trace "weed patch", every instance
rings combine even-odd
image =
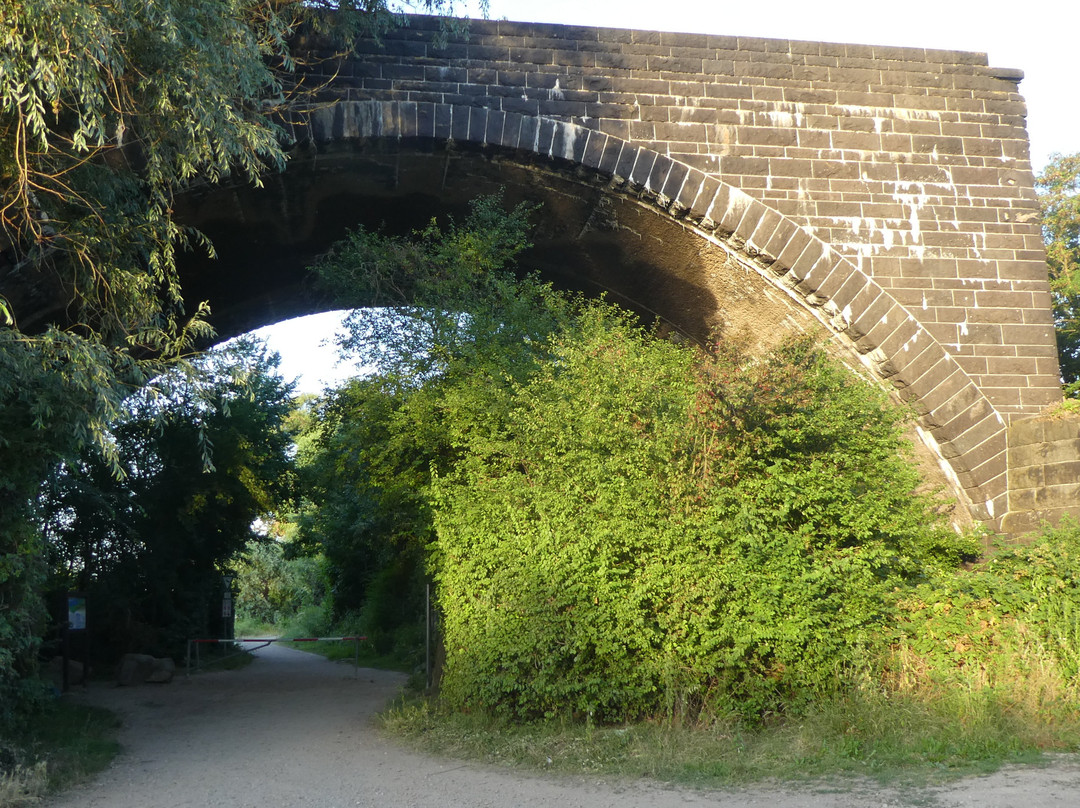
[[[46,793],[68,787],[104,769],[119,752],[120,747],[115,738],[119,725],[119,719],[107,710],[60,701],[48,707],[0,742],[0,808],[11,808],[31,804]]]
[[[914,698],[862,693],[832,699],[797,717],[779,717],[752,727],[734,717],[706,725],[659,721],[600,727],[574,722],[544,722],[520,724],[483,715],[443,712],[424,701],[401,702],[380,716],[383,729],[421,751],[540,771],[645,778],[700,787],[722,787],[769,780],[808,780],[842,775],[915,785],[992,771],[1006,763],[1037,762],[1043,756],[1037,738],[1019,731],[1008,705],[989,701],[979,707],[979,720],[956,720],[971,707],[955,702],[922,702]],[[1080,740],[1080,726],[1059,727],[1057,736]]]

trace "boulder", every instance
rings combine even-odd
[[[145,680],[148,683],[155,683],[162,684],[171,682],[175,673],[175,662],[170,658],[155,659],[155,665],[154,669]]]
[[[175,671],[175,664],[171,658],[156,658],[150,655],[129,653],[123,656],[118,669],[117,678],[118,685],[127,686],[145,683],[168,683],[172,681]]]

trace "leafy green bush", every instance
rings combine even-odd
[[[249,541],[243,555],[232,565],[236,575],[237,601],[237,620],[253,625],[272,626],[282,624],[293,618],[300,610],[317,602],[323,585],[318,559],[309,557],[287,558],[284,545],[278,541],[261,539]]]
[[[932,695],[954,689],[983,693],[1008,705],[1011,710],[1051,726],[1063,719],[1080,717],[1080,523],[1067,517],[1056,529],[1047,528],[1031,544],[1009,547],[972,570],[941,576],[922,585],[900,601],[899,638],[886,669],[886,679],[895,689]]]
[[[980,550],[939,523],[905,454],[901,433],[904,415],[890,406],[883,391],[835,364],[809,339],[791,340],[767,356],[752,356],[729,340],[701,352],[654,338],[613,307],[558,294],[531,277],[518,279],[505,268],[525,245],[525,208],[503,213],[497,199],[478,200],[464,226],[429,227],[406,240],[360,231],[338,246],[318,270],[346,302],[395,306],[391,315],[355,312],[342,344],[383,368],[379,376],[346,386],[321,410],[316,452],[305,460],[313,504],[299,534],[326,555],[333,571],[335,608],[360,609],[368,622],[393,605],[389,570],[427,546],[442,616],[446,657],[442,695],[453,708],[520,719],[581,715],[598,720],[728,713],[758,717],[837,691],[891,648],[900,596]]]
[[[436,568],[447,655],[442,694],[454,707],[528,718],[574,715],[612,721],[662,713],[694,716],[702,710],[757,716],[840,688],[849,672],[887,647],[897,590],[970,548],[937,523],[927,501],[913,495],[917,474],[902,460],[901,415],[887,405],[885,394],[832,363],[807,340],[793,340],[761,360],[724,346],[704,357],[643,333],[610,308],[586,307],[577,331],[557,341],[539,374],[503,389],[500,419],[460,406],[450,415],[466,442],[461,462],[435,482]]]

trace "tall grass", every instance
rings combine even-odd
[[[443,713],[424,701],[401,702],[381,715],[382,727],[414,747],[449,756],[565,773],[657,778],[662,781],[712,786],[739,784],[773,778],[795,780],[841,774],[920,782],[992,770],[1004,763],[1038,760],[1046,733],[1031,734],[1023,717],[1013,713],[1010,703],[991,697],[958,694],[927,700],[910,695],[860,691],[821,702],[799,717],[774,716],[759,725],[750,727],[736,719],[693,725],[663,721],[648,721],[622,726],[597,727],[575,722],[514,724],[484,716]],[[1054,726],[1053,745],[1075,744],[1080,737],[1080,722],[1074,720]]]
[[[8,732],[0,742],[0,808],[15,808],[34,803],[47,793],[67,787],[104,769],[121,749],[115,738],[119,725],[118,718],[107,710],[60,701],[48,707],[20,728]]]

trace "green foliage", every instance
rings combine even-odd
[[[300,30],[322,32],[346,42],[360,33],[378,33],[401,22],[382,0],[333,0],[250,3],[243,0],[165,0],[151,4],[130,0],[88,5],[80,0],[4,0],[0,8],[0,246],[20,267],[55,270],[73,289],[79,321],[109,337],[160,348],[176,339],[175,325],[185,319],[175,268],[175,247],[198,235],[184,232],[172,219],[172,197],[193,181],[214,183],[233,174],[258,184],[265,169],[284,165],[288,143],[278,122],[282,113],[311,105],[317,90],[298,78],[290,41]],[[428,0],[420,5],[429,10],[453,10],[452,1]],[[4,309],[18,322],[20,311],[10,312],[10,298]]]
[[[416,565],[430,537],[430,515],[424,493],[428,477],[427,462],[438,445],[425,442],[429,430],[401,410],[402,396],[382,379],[352,381],[335,392],[320,411],[316,441],[300,456],[302,485],[306,504],[300,517],[297,547],[323,556],[336,615],[359,610],[365,602],[368,585],[381,569],[406,556]]]
[[[1067,392],[1074,396],[1080,396],[1080,154],[1054,156],[1036,181],[1042,212],[1043,235],[1046,244],[1060,361]]]
[[[95,434],[103,434],[122,409],[124,397],[156,366],[151,363],[138,364],[107,349],[100,340],[52,330],[32,339],[12,330],[0,328],[0,601],[5,605],[0,611],[0,726],[13,718],[13,712],[21,702],[32,707],[34,686],[29,680],[35,669],[37,651],[46,621],[39,595],[45,576],[44,555],[39,528],[39,486],[64,459],[72,457]],[[118,467],[115,445],[103,444],[103,460],[114,472]]]
[[[121,749],[115,738],[120,722],[115,715],[101,708],[53,700],[35,714],[34,718],[8,734],[0,734],[0,806],[7,808],[37,804],[46,793],[69,787],[92,776],[107,767]]]
[[[436,565],[446,642],[445,697],[456,706],[528,718],[570,714],[617,720],[661,713],[694,716],[701,710],[761,715],[832,691],[887,638],[895,588],[922,575],[954,541],[934,524],[927,503],[911,495],[918,478],[901,460],[900,417],[885,405],[884,394],[836,367],[806,341],[791,342],[759,361],[724,347],[706,358],[647,336],[611,310],[588,308],[575,332],[560,338],[550,360],[534,378],[506,390],[505,417],[476,429],[462,462],[438,481]],[[454,415],[472,425],[473,411],[463,408]]]
[[[221,593],[221,572],[252,536],[252,522],[286,502],[293,492],[289,441],[281,426],[290,409],[289,389],[273,371],[274,362],[257,343],[239,343],[202,361],[206,375],[198,382],[170,376],[128,398],[124,413],[108,429],[124,475],[117,477],[99,451],[90,448],[77,462],[67,463],[43,490],[41,500],[54,588],[86,591],[98,649],[114,655],[127,651],[179,655],[188,637],[219,631],[212,615]]]
[[[437,581],[446,655],[442,694],[449,705],[521,718],[580,716],[606,721],[653,715],[739,714],[759,717],[835,691],[888,644],[898,591],[978,550],[937,524],[928,500],[912,494],[920,480],[903,458],[902,416],[887,405],[884,393],[833,364],[808,340],[794,340],[764,358],[751,356],[726,341],[705,354],[656,339],[611,306],[569,298],[507,270],[524,240],[525,209],[500,215],[496,199],[478,201],[467,223],[443,229],[434,224],[407,240],[361,231],[335,250],[320,272],[348,301],[396,304],[393,315],[355,314],[343,346],[378,362],[384,373],[344,387],[320,410],[320,435],[307,466],[319,482],[302,533],[357,590],[334,589],[334,597],[375,615],[372,584],[397,558],[415,565],[419,548],[428,545],[428,564]]]
[[[91,440],[115,473],[121,470],[106,430],[129,391],[162,371],[148,356],[179,357],[197,338],[208,339],[207,306],[185,307],[174,263],[178,246],[212,250],[200,234],[182,229],[173,219],[173,197],[194,183],[213,183],[232,176],[258,184],[264,171],[283,166],[288,145],[277,122],[281,114],[311,104],[318,90],[297,79],[291,37],[303,29],[340,42],[344,51],[356,33],[379,33],[402,21],[382,0],[327,0],[251,3],[240,0],[119,0],[102,4],[73,0],[0,0],[0,285],[0,459],[0,697],[0,723],[8,716],[19,680],[29,674],[42,622],[36,594],[43,573],[33,528],[36,490],[61,461],[73,461]],[[425,0],[417,5],[429,11],[453,11],[452,0]],[[40,318],[62,318],[69,331],[48,330]],[[36,334],[21,333],[19,326],[33,321]],[[42,301],[55,305],[52,314],[38,312]]]
[[[324,588],[323,574],[317,559],[305,556],[292,558],[286,558],[286,546],[282,541],[261,539],[249,541],[242,555],[233,563],[232,568],[236,575],[236,619],[261,626],[273,626],[282,625],[295,617],[298,612],[319,602]]]
[[[343,303],[377,303],[395,308],[357,310],[349,317],[342,349],[358,354],[364,364],[378,363],[384,372],[345,384],[309,413],[314,418],[300,439],[301,480],[306,502],[299,519],[298,546],[324,557],[335,618],[358,613],[363,631],[383,648],[400,644],[400,635],[422,618],[424,549],[434,539],[430,495],[431,470],[449,467],[460,453],[460,438],[447,430],[444,415],[446,396],[471,386],[474,375],[502,381],[507,374],[525,373],[559,316],[548,287],[499,271],[527,245],[527,207],[505,212],[496,198],[477,200],[466,222],[442,229],[434,222],[407,239],[359,230],[338,246],[318,268],[321,277]],[[471,403],[480,414],[492,403],[474,399]]]
[[[1032,543],[1006,549],[973,570],[935,579],[916,589],[901,602],[901,641],[895,649],[890,675],[899,688],[910,690],[923,687],[933,691],[959,687],[999,694],[1016,711],[1037,720],[1066,715],[1080,715],[1080,523],[1068,517],[1055,529],[1046,529]]]
[[[457,370],[503,372],[523,366],[527,370],[538,347],[565,316],[565,304],[546,286],[532,278],[518,279],[508,270],[519,253],[528,247],[528,218],[533,209],[524,204],[506,212],[499,196],[475,199],[465,223],[450,222],[444,231],[436,222],[402,239],[359,229],[340,242],[314,270],[341,305],[354,308],[344,322],[347,334],[339,343],[344,353],[357,355],[403,386],[438,375],[446,377]]]
[[[1007,704],[988,700],[973,705],[969,693],[954,691],[931,701],[874,690],[858,690],[817,701],[794,721],[771,721],[751,727],[734,719],[697,723],[650,721],[614,726],[559,721],[520,723],[479,713],[448,713],[427,702],[399,702],[380,716],[383,728],[426,753],[504,767],[509,766],[570,776],[647,778],[705,788],[725,788],[752,782],[796,781],[806,787],[844,788],[843,776],[915,786],[994,770],[1006,763],[1038,762],[1043,741]],[[1064,721],[1063,738],[1080,738],[1080,721]]]

